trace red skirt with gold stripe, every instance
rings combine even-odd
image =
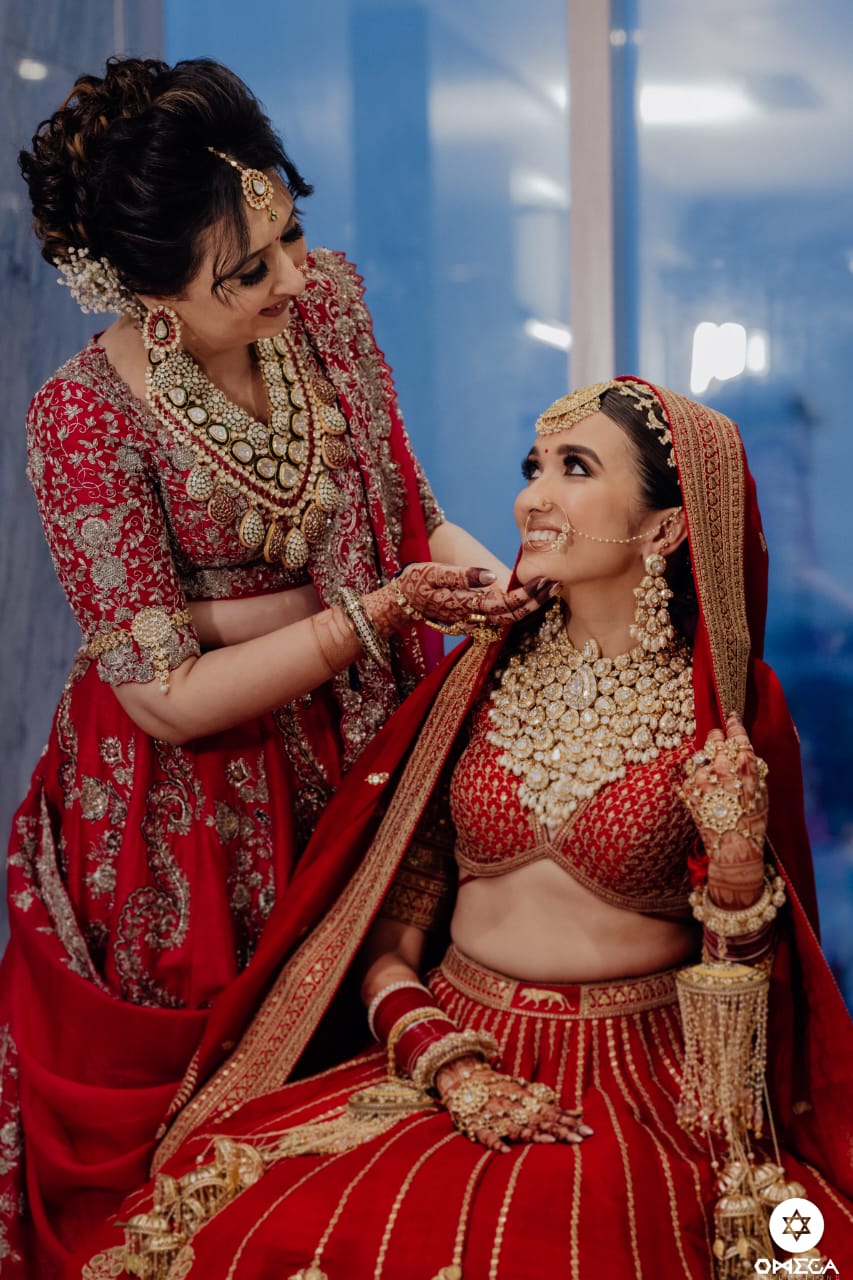
[[[477,965],[452,947],[429,983],[436,1000],[460,1026],[492,1031],[499,1043],[503,1070],[554,1087],[566,1108],[579,1108],[595,1133],[579,1145],[515,1145],[509,1154],[491,1153],[455,1132],[445,1111],[416,1111],[366,1143],[339,1154],[290,1156],[270,1163],[262,1177],[222,1208],[194,1235],[179,1264],[180,1277],[285,1280],[302,1272],[301,1280],[482,1280],[531,1280],[538,1276],[572,1280],[700,1280],[713,1275],[714,1168],[708,1146],[684,1130],[676,1118],[683,1047],[673,970],[615,982],[565,985],[521,983]],[[245,1143],[266,1147],[295,1127],[336,1118],[353,1092],[385,1079],[385,1054],[376,1047],[323,1074],[295,1083],[248,1105],[219,1130]],[[824,1214],[826,1229],[820,1250],[842,1273],[853,1267],[853,1210],[816,1171],[782,1152],[786,1177],[798,1181]],[[69,1274],[93,1280],[116,1276],[122,1230],[115,1225],[91,1245]],[[192,1140],[167,1168],[176,1177],[209,1159],[213,1134]],[[126,1201],[120,1220],[152,1208],[151,1187]]]

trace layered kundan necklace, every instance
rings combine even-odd
[[[674,748],[694,733],[692,677],[689,648],[681,642],[650,655],[639,647],[612,659],[603,657],[592,639],[578,652],[565,630],[560,602],[554,603],[537,632],[526,638],[501,673],[490,697],[488,740],[503,751],[499,762],[521,780],[518,793],[521,802],[550,830],[561,826],[583,802],[611,782],[624,777],[627,764],[653,761],[661,751]]]
[[[346,437],[347,423],[336,403],[335,387],[316,369],[309,368],[307,357],[287,331],[254,344],[270,408],[269,424],[255,420],[214,385],[191,356],[177,345],[166,321],[155,312],[143,333],[149,361],[146,378],[147,399],[156,417],[178,441],[196,456],[185,482],[189,499],[206,505],[212,519],[224,525],[236,522],[240,542],[248,549],[262,551],[265,559],[295,570],[306,565],[311,545],[321,540],[333,512],[343,504],[343,497],[330,472],[345,466],[352,454]],[[158,321],[165,332],[157,333]]]

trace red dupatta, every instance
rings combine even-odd
[[[775,1118],[784,1142],[820,1169],[847,1194],[853,1194],[853,1112],[847,1100],[853,1028],[817,941],[815,895],[804,816],[798,742],[778,681],[761,659],[766,602],[767,558],[754,487],[736,426],[724,416],[668,391],[653,387],[670,424],[687,521],[700,613],[693,654],[697,737],[699,741],[733,709],[741,712],[756,749],[769,763],[770,812],[769,841],[790,889],[790,905],[781,926],[771,988],[769,1076]],[[318,825],[286,898],[272,919],[253,964],[213,1008],[203,1043],[171,1111],[178,1112],[156,1155],[155,1170],[201,1125],[207,1129],[245,1103],[279,1087],[294,1072],[335,998],[393,877],[467,713],[480,692],[501,650],[498,642],[484,652],[470,645],[457,650],[411,697],[358,760]],[[240,1036],[239,1044],[223,1067],[215,1069]],[[381,823],[376,812],[390,793]],[[194,1090],[214,1070],[204,1088]]]

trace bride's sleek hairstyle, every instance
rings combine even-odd
[[[158,59],[109,58],[103,77],[81,75],[58,110],[39,125],[30,150],[21,151],[19,161],[33,207],[35,229],[47,261],[65,260],[72,249],[86,249],[93,259],[108,259],[123,285],[133,293],[177,298],[197,273],[214,227],[214,276],[217,281],[230,274],[248,253],[247,207],[232,168],[207,150],[211,145],[249,168],[278,170],[294,199],[310,195],[312,189],[289,159],[260,103],[238,76],[211,59],[186,60],[171,67]]]

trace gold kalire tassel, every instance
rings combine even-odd
[[[774,1180],[754,1167],[749,1138],[750,1130],[760,1137],[764,1119],[763,1104],[769,974],[764,968],[717,961],[695,965],[678,973],[677,984],[685,1047],[679,1119],[684,1126],[722,1139],[728,1151],[716,1185],[719,1196],[714,1212],[715,1238],[713,1247],[718,1280],[733,1280],[753,1274],[756,1260],[774,1258],[768,1226],[770,1204],[763,1184]]]
[[[124,1266],[126,1274],[142,1280],[182,1280],[192,1267],[193,1252],[190,1242],[194,1233],[221,1208],[247,1187],[258,1181],[264,1172],[263,1157],[254,1148],[225,1137],[214,1138],[214,1160],[194,1169],[179,1179],[163,1174],[155,1182],[153,1208],[151,1212],[133,1216],[125,1226]]]
[[[125,1227],[124,1272],[141,1280],[183,1280],[193,1262],[191,1241],[194,1234],[239,1193],[259,1180],[268,1164],[290,1156],[343,1153],[388,1131],[404,1116],[436,1106],[433,1097],[403,1080],[386,1080],[352,1094],[340,1116],[295,1127],[272,1142],[250,1145],[227,1138],[214,1138],[214,1159],[178,1179],[162,1174],[155,1183],[153,1210],[133,1216]],[[309,1266],[296,1273],[299,1280],[328,1280],[319,1267]]]

